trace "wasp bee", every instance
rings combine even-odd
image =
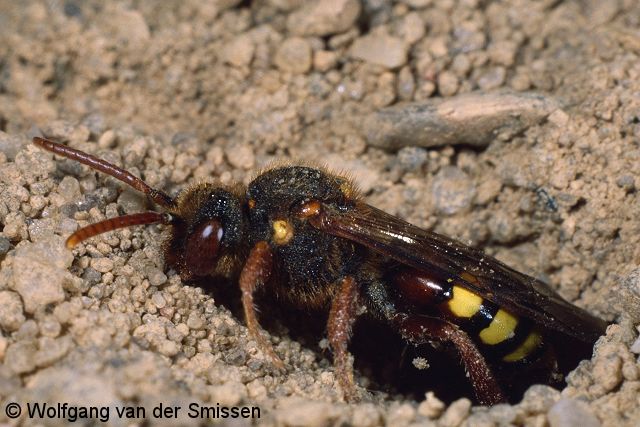
[[[564,300],[545,283],[518,272],[480,251],[443,236],[422,229],[364,203],[348,179],[314,168],[303,166],[276,167],[259,174],[246,188],[205,183],[190,187],[173,198],[123,169],[84,152],[41,138],[33,138],[36,145],[112,176],[145,194],[164,211],[132,214],[105,220],[78,230],[66,240],[69,248],[91,237],[114,229],[136,225],[159,223],[170,226],[170,236],[165,244],[166,263],[186,280],[207,277],[236,278],[239,284],[244,315],[249,332],[276,368],[284,368],[284,364],[260,328],[253,297],[261,290],[304,310],[319,309],[328,311],[327,334],[334,361],[336,375],[346,400],[357,399],[352,362],[348,348],[354,323],[362,313],[389,325],[406,341],[414,345],[430,343],[447,347],[459,355],[479,403],[489,405],[506,401],[504,372],[519,371],[528,366],[542,363],[549,383],[558,374],[558,364],[565,358],[558,345],[573,343],[568,350],[574,363],[588,356],[596,339],[604,334],[606,323]]]

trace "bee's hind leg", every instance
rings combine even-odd
[[[441,342],[449,342],[453,344],[461,357],[479,403],[487,406],[507,402],[506,398],[487,362],[467,333],[461,330],[458,326],[438,318],[416,315],[397,314],[394,320],[399,327],[402,336],[413,344],[418,345],[432,341]]]

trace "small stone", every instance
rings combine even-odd
[[[440,73],[437,80],[438,88],[441,95],[446,97],[454,95],[458,91],[459,85],[458,79],[454,73],[447,71],[443,71],[445,72]]]
[[[24,139],[17,136],[7,134],[7,133],[0,131],[0,151],[6,156],[7,160],[11,161],[15,159],[17,153],[21,150],[24,143]]]
[[[400,35],[401,35],[406,43],[412,44],[418,41],[424,37],[426,31],[425,24],[419,14],[415,12],[406,14],[399,30]]]
[[[507,67],[509,67],[513,65],[515,61],[515,57],[518,49],[518,45],[516,42],[509,40],[504,40],[493,43],[488,47],[488,51],[491,61],[497,65],[501,65]]]
[[[503,85],[505,81],[506,75],[506,69],[503,67],[494,67],[487,72],[482,75],[478,80],[478,85],[482,90],[487,91],[497,88]]]
[[[380,425],[383,425],[382,419],[381,409],[370,403],[363,403],[365,404],[354,405],[353,410],[352,417],[350,425],[368,427],[372,427]]]
[[[467,174],[459,168],[452,166],[446,166],[439,171],[434,178],[432,185],[432,192],[436,208],[439,212],[450,215],[463,211],[469,208],[474,199],[476,192],[475,187]]]
[[[66,249],[63,239],[59,236],[47,236],[35,243],[25,242],[18,245],[13,263],[14,274],[10,281],[9,286],[18,292],[22,298],[27,313],[32,313],[39,307],[54,303],[63,301],[65,297],[63,289],[64,284],[71,281],[72,277],[67,270],[73,260],[73,254]]]
[[[61,331],[61,326],[55,316],[51,315],[48,315],[39,321],[38,325],[40,333],[43,336],[53,338],[57,337]]]
[[[0,236],[0,256],[3,256],[9,252],[9,251],[12,247],[12,245],[9,239],[8,239],[4,236]]]
[[[573,427],[577,426],[584,427],[600,427],[601,425],[600,421],[596,418],[586,405],[575,400],[567,398],[563,398],[553,405],[547,414],[550,427]]]
[[[630,349],[631,352],[635,354],[640,354],[640,337],[638,337],[631,346]]]
[[[623,361],[621,355],[626,349],[620,343],[608,342],[598,348],[594,360],[594,365],[592,371],[595,383],[606,392],[610,391],[619,386],[623,379],[622,370]]]
[[[304,74],[311,68],[312,60],[312,53],[310,44],[304,39],[298,37],[294,37],[285,40],[277,50],[274,61],[277,67],[284,71],[300,74]]]
[[[468,417],[471,406],[471,400],[464,398],[458,400],[454,402],[450,405],[442,416],[439,421],[439,425],[443,427],[456,427],[461,425],[464,420]]]
[[[255,164],[255,156],[253,150],[250,145],[244,144],[233,144],[235,145],[230,145],[225,148],[225,155],[230,164],[234,167],[239,169],[243,169],[247,170],[252,168]]]
[[[141,47],[149,41],[151,34],[148,26],[142,13],[136,10],[127,9],[123,7],[118,7],[113,11],[111,16],[103,21],[102,29],[104,33],[109,35],[112,39],[121,41],[136,47]]]
[[[6,291],[0,291],[0,326],[3,330],[11,332],[17,330],[24,323],[25,319],[23,311],[23,305],[19,295],[12,291],[4,290]]]
[[[308,1],[298,10],[290,14],[287,23],[287,27],[290,32],[297,35],[308,36],[326,36],[346,31],[352,27],[360,14],[361,6],[359,0],[320,0],[318,1]]]
[[[310,426],[319,427],[331,424],[331,419],[337,415],[337,409],[327,403],[318,401],[305,400],[298,398],[289,398],[288,401],[281,402],[281,407],[286,410],[277,412],[277,418],[278,424],[294,427]]]
[[[240,36],[235,38],[225,45],[221,53],[223,61],[237,67],[245,67],[251,64],[255,50],[255,46],[252,40],[247,36]]]
[[[625,190],[627,192],[631,192],[635,190],[635,179],[633,175],[627,174],[623,174],[625,175],[618,176],[616,179],[616,185],[621,188]]]
[[[499,179],[493,178],[489,178],[478,185],[477,189],[477,193],[475,201],[478,205],[485,205],[489,203],[495,199],[499,195],[502,188],[502,183]]]
[[[189,315],[186,323],[189,328],[194,330],[198,330],[203,329],[205,325],[205,321],[203,317],[198,313],[194,311],[192,311]]]
[[[387,419],[386,421],[387,425],[407,425],[415,419],[416,411],[413,406],[407,403],[403,403],[401,404],[397,404],[389,408]]]
[[[321,50],[314,52],[313,63],[314,69],[319,70],[317,71],[325,72],[335,67],[338,58],[336,53],[332,51]]]
[[[147,270],[147,276],[151,285],[154,286],[160,286],[167,282],[167,277],[165,273],[161,270],[154,267],[152,267]]]
[[[73,343],[71,337],[67,335],[59,338],[42,337],[39,341],[39,348],[34,357],[35,364],[39,367],[46,367],[51,365],[65,356],[69,351]]]
[[[407,63],[408,44],[401,39],[382,33],[374,33],[356,39],[351,48],[350,53],[352,57],[363,60],[372,64],[379,65],[389,69],[399,68]]]
[[[420,403],[417,410],[419,414],[432,419],[438,418],[445,408],[445,404],[437,398],[433,392],[427,392],[425,396],[425,400]]]
[[[414,171],[419,169],[426,163],[428,159],[428,155],[426,150],[422,148],[418,147],[403,147],[398,151],[397,155],[397,159],[402,168],[408,171]]]
[[[405,65],[398,74],[397,87],[397,92],[399,99],[408,101],[412,99],[416,89],[416,82],[410,67]]]
[[[98,146],[101,148],[112,148],[115,144],[117,137],[116,133],[111,129],[108,130],[102,134],[98,140]]]
[[[66,175],[61,181],[58,188],[58,191],[62,196],[67,203],[75,202],[81,197],[80,185],[77,179],[71,176]]]
[[[549,115],[547,120],[551,123],[555,125],[555,126],[562,127],[566,126],[569,120],[569,115],[561,109],[557,109]]]
[[[164,308],[166,305],[166,301],[163,296],[161,292],[156,292],[152,295],[151,300],[158,309]],[[169,335],[168,331],[167,334]]]
[[[106,273],[113,270],[114,264],[111,259],[106,257],[100,258],[95,258],[91,260],[91,267],[97,271],[101,273]]]
[[[9,346],[6,351],[4,363],[11,371],[17,374],[23,374],[34,370],[36,366],[35,359],[35,355],[37,351],[36,345],[31,340],[27,340],[23,341],[19,341],[10,345]]]

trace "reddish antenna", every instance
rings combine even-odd
[[[151,198],[154,202],[167,209],[174,207],[174,200],[164,192],[152,188],[141,179],[123,169],[104,160],[79,150],[39,137],[34,137],[32,143],[46,150],[79,162],[115,178],[127,184]],[[170,213],[148,212],[138,213],[107,219],[87,226],[78,230],[67,239],[66,246],[70,249],[85,240],[100,234],[117,229],[138,225],[142,225],[158,223],[171,224],[172,220]]]
[[[81,242],[97,235],[118,229],[138,225],[144,225],[158,223],[171,224],[171,215],[167,213],[160,213],[151,211],[149,212],[136,213],[108,219],[95,223],[91,224],[80,229],[73,233],[66,241],[66,248],[71,249]]]
[[[104,160],[79,150],[39,137],[34,137],[32,142],[36,145],[46,150],[79,162],[99,171],[111,176],[125,183],[150,197],[156,203],[166,208],[170,208],[174,206],[174,201],[170,196],[163,192],[152,188],[141,179],[123,169]]]

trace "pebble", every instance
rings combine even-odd
[[[17,374],[23,374],[34,370],[36,366],[35,359],[35,355],[37,351],[37,348],[34,342],[30,340],[23,340],[10,344],[6,350],[4,362],[7,367],[13,372]]]
[[[19,295],[12,291],[5,290],[0,292],[0,326],[3,330],[11,332],[11,331],[15,331],[24,323],[25,319],[22,301]]]
[[[331,419],[336,415],[336,407],[330,405],[324,402],[307,400],[292,397],[284,400],[280,406],[286,410],[277,412],[277,418],[278,424],[294,427],[300,427],[304,426],[315,427],[320,427],[330,425]]]
[[[454,144],[467,144],[480,147],[484,147],[497,138],[506,139],[543,120],[550,114],[558,109],[558,104],[554,99],[533,93],[466,93],[443,99],[430,99],[423,101],[396,105],[378,110],[365,118],[362,125],[362,130],[369,144],[384,149],[395,149],[405,146],[431,147]]]
[[[6,156],[7,160],[14,160],[17,153],[20,151],[24,144],[24,139],[20,137],[8,134],[4,132],[0,131],[0,151]]]
[[[34,362],[39,367],[46,367],[51,365],[65,356],[71,348],[73,341],[69,335],[58,338],[44,337],[39,338],[39,349],[34,356]]]
[[[397,160],[400,165],[404,169],[408,171],[414,171],[420,169],[428,160],[428,154],[426,150],[422,148],[418,147],[404,147],[398,151],[397,156]]]
[[[101,148],[112,148],[115,144],[117,137],[117,136],[113,129],[109,129],[102,134],[98,140],[98,146]]]
[[[412,44],[418,41],[424,37],[426,31],[425,24],[419,14],[415,12],[406,14],[399,30],[400,34],[403,38],[406,43]]]
[[[448,215],[452,215],[470,208],[476,193],[475,186],[472,181],[466,173],[460,169],[454,166],[446,166],[439,170],[433,180],[432,187],[432,191],[435,208],[440,212]]]
[[[396,425],[406,425],[412,422],[415,418],[416,414],[416,410],[411,404],[407,403],[402,403],[400,404],[396,403],[389,408],[386,423],[391,426]]]
[[[314,69],[319,70],[317,71],[325,72],[335,67],[338,57],[336,53],[332,51],[323,50],[319,50],[314,53],[313,62]]]
[[[230,164],[234,167],[239,169],[243,169],[247,170],[252,169],[255,164],[255,156],[253,150],[250,145],[244,144],[234,144],[225,147],[225,155]]]
[[[398,74],[397,85],[397,91],[398,97],[402,100],[408,101],[412,99],[414,95],[416,88],[416,82],[410,67],[405,65]]]
[[[101,273],[106,273],[114,269],[114,264],[111,259],[106,257],[96,258],[92,259],[90,264],[92,268]]]
[[[350,424],[355,426],[370,427],[374,427],[379,425],[383,425],[382,418],[381,409],[370,403],[358,404],[353,409],[351,422]]]
[[[550,427],[600,427],[601,425],[600,421],[593,415],[586,405],[569,398],[563,398],[551,407],[551,408],[547,414]]]
[[[457,427],[468,417],[471,406],[471,400],[464,398],[456,401],[451,404],[447,409],[439,420],[439,426],[446,427]]]
[[[240,36],[235,38],[223,47],[221,54],[222,60],[227,63],[236,67],[245,67],[251,64],[255,51],[255,45],[249,36]]]
[[[425,396],[425,400],[420,403],[417,410],[420,415],[433,419],[438,418],[445,408],[445,404],[437,398],[433,392],[428,392]]]
[[[297,35],[310,36],[320,36],[322,37],[343,32],[351,28],[360,14],[361,8],[360,0],[320,0],[313,2],[306,2],[301,8],[289,15],[287,22],[287,27],[290,32]]]
[[[12,245],[9,239],[4,236],[0,236],[0,256],[3,256],[9,252],[9,251],[12,247]]]
[[[73,254],[65,248],[63,237],[57,236],[47,236],[35,243],[26,242],[18,245],[13,263],[14,274],[10,282],[10,287],[18,292],[22,298],[27,313],[32,313],[39,307],[63,301],[65,297],[62,284],[71,280],[71,276],[67,269],[73,261]]]
[[[482,75],[478,80],[478,85],[482,91],[487,91],[498,88],[504,84],[506,77],[506,68],[499,66],[491,69]]]
[[[150,283],[153,286],[160,286],[166,282],[168,278],[165,273],[161,270],[155,267],[148,268],[146,273]],[[159,305],[158,308],[162,308]]]
[[[449,71],[444,71],[438,75],[437,83],[439,92],[442,96],[447,97],[454,95],[458,91],[459,85],[458,79],[454,73]]]
[[[205,320],[199,313],[195,311],[191,311],[188,316],[186,324],[190,329],[197,330],[203,329],[205,325]]]
[[[58,189],[58,191],[63,198],[64,198],[65,202],[69,203],[77,201],[81,197],[80,185],[77,179],[71,176],[67,175],[60,182]]]
[[[507,67],[511,67],[514,63],[518,48],[518,44],[516,42],[509,40],[504,40],[493,43],[488,47],[488,51],[491,61],[497,65],[501,65]]]
[[[286,72],[291,72],[297,74],[304,74],[310,70],[312,63],[312,52],[310,44],[304,38],[294,37],[285,40],[277,50],[274,61],[277,67]]]
[[[406,64],[408,53],[408,44],[401,39],[384,33],[374,33],[356,39],[350,50],[350,55],[354,58],[362,60],[375,65],[379,65],[389,69],[393,69],[401,67]]]

